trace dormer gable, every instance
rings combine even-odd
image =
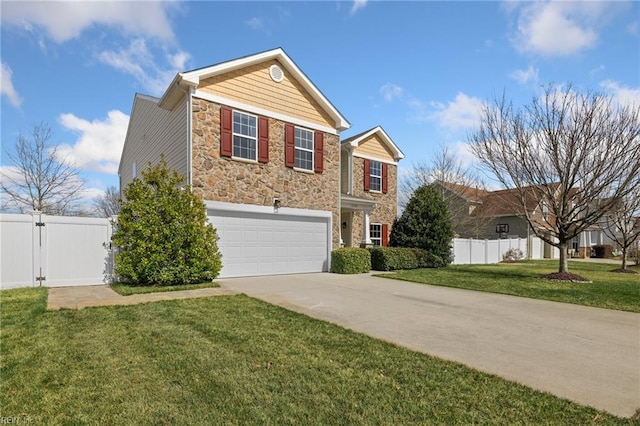
[[[371,129],[348,138],[342,141],[341,145],[343,149],[350,150],[354,156],[395,164],[400,160],[404,158],[404,155],[380,125]]]

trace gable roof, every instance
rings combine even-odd
[[[271,60],[277,60],[309,93],[320,106],[334,121],[338,132],[347,129],[351,126],[349,122],[311,81],[284,51],[281,47],[271,50],[223,62],[209,66],[177,74],[161,98],[159,105],[164,108],[171,109],[179,102],[183,95],[185,90],[191,87],[196,88],[202,80],[249,66]]]
[[[489,191],[482,189],[438,180],[433,183],[443,187],[453,192],[471,202],[481,203],[483,198],[489,194]]]
[[[485,217],[502,216],[517,216],[524,215],[524,211],[521,200],[519,190],[515,188],[492,191],[483,190],[463,185],[440,181],[434,182],[448,189],[469,201],[478,203],[481,205],[474,210],[474,215]],[[527,211],[533,212],[538,208],[540,201],[546,197],[546,190],[541,186],[531,186],[522,188],[525,192],[525,204]],[[555,182],[548,187],[552,192],[556,191],[560,184]]]
[[[387,149],[391,152],[395,160],[398,161],[404,158],[404,154],[402,152],[395,144],[380,125],[373,128],[360,133],[350,137],[342,141],[341,144],[345,146],[349,145],[354,148],[359,146],[359,144],[374,134],[378,134],[378,135]]]

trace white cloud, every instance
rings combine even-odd
[[[354,0],[354,2],[350,12],[351,15],[353,15],[359,11],[359,10],[364,8],[367,4],[368,0]]]
[[[388,102],[391,102],[395,98],[402,96],[403,91],[402,87],[399,86],[392,83],[387,83],[381,86],[379,90],[384,99]]]
[[[520,14],[518,21],[517,32],[513,40],[515,46],[518,50],[536,53],[546,56],[562,56],[571,55],[594,46],[598,39],[596,27],[602,24],[605,15],[609,14],[611,7],[605,2],[574,2],[552,1],[548,2],[525,3],[519,8]]]
[[[634,21],[634,22],[628,25],[627,28],[628,32],[632,35],[638,35],[639,31],[639,23],[638,21]]]
[[[433,112],[428,112],[422,118],[432,119],[438,122],[440,126],[455,130],[467,128],[471,128],[478,125],[481,111],[485,103],[478,98],[471,97],[463,93],[458,93],[454,100],[445,105],[444,103],[434,102],[430,105],[436,110]],[[424,105],[416,100],[415,106],[424,111]]]
[[[106,120],[102,121],[98,120],[90,121],[80,118],[70,113],[60,115],[59,120],[60,124],[71,131],[80,135],[74,145],[63,144],[58,147],[58,153],[62,158],[66,158],[80,168],[107,173],[116,173],[121,155],[129,120],[129,116],[117,110],[113,110],[108,113]]]
[[[515,80],[521,84],[525,84],[530,83],[537,84],[538,80],[539,71],[531,65],[525,70],[517,70],[511,73],[509,77]]]
[[[635,88],[622,86],[618,83],[612,80],[605,80],[600,83],[600,85],[606,92],[612,96],[614,102],[624,106],[624,105],[640,107],[640,88]]]
[[[249,27],[254,30],[260,30],[264,29],[265,25],[265,23],[263,19],[258,17],[252,17],[252,18],[246,21],[245,24]]]
[[[9,101],[14,107],[19,108],[22,102],[22,100],[15,88],[13,84],[12,77],[13,74],[11,68],[7,65],[1,62],[0,75],[0,88],[2,96],[7,96]]]
[[[173,39],[174,35],[168,15],[168,10],[177,6],[178,2],[150,1],[137,2],[119,1],[89,1],[77,2],[73,1],[36,2],[24,1],[26,2],[2,2],[2,24],[20,27],[27,31],[33,32],[35,27],[44,29],[45,33],[57,43],[61,43],[77,37],[85,30],[97,24],[112,26],[130,34],[139,34],[167,40]]]
[[[139,38],[132,41],[128,47],[117,51],[103,51],[97,56],[100,61],[134,77],[142,87],[153,95],[159,96],[164,92],[169,84],[177,73],[185,70],[185,63],[191,57],[188,53],[183,51],[179,51],[174,54],[165,53],[165,57],[166,67],[162,67],[149,49],[144,39]]]

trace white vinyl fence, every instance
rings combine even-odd
[[[112,230],[111,220],[104,218],[96,218],[51,216],[35,213],[33,214],[0,214],[0,288],[5,289],[22,287],[96,285],[108,283],[112,274],[113,260],[110,246]]]
[[[513,239],[480,240],[476,239],[453,239],[453,264],[486,264],[497,263],[503,260],[503,255],[510,249],[520,249],[526,258],[533,259],[541,259],[544,257],[543,248],[543,242],[538,238],[530,238],[528,245],[528,240],[523,238],[517,238]]]

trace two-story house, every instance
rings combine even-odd
[[[119,169],[120,187],[124,188],[150,163],[155,165],[163,154],[169,166],[185,176],[185,182],[205,203],[209,220],[217,228],[223,261],[222,277],[329,271],[330,251],[343,245],[384,244],[397,209],[397,161],[404,156],[382,129],[378,127],[340,143],[340,133],[350,127],[350,123],[280,48],[177,74],[160,99],[139,94],[135,96]]]

